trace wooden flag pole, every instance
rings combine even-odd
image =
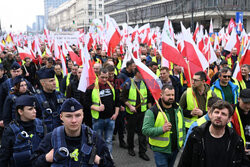
[[[156,104],[159,109],[163,115],[166,122],[167,121],[168,123],[168,120],[164,112],[159,104],[158,100],[155,99]]]

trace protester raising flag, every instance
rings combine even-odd
[[[133,59],[145,82],[152,95],[154,99],[158,101],[158,100],[160,97],[160,95],[162,84],[159,78],[144,64],[139,60],[135,58],[134,57],[131,52],[131,50],[128,50],[129,53]]]

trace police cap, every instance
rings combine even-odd
[[[23,81],[25,81],[25,79],[20,75],[18,76],[16,76],[13,80],[13,84],[15,85]]]
[[[19,96],[16,100],[16,106],[31,106],[35,107],[35,101],[36,101],[34,96],[28,95],[23,95]]]
[[[48,69],[49,68],[44,68],[38,71],[37,72],[38,78],[41,79],[54,78],[55,72],[52,68]]]
[[[22,67],[15,61],[15,63],[14,61],[12,65],[11,66],[11,70],[16,70]]]
[[[61,107],[60,112],[60,113],[63,112],[74,112],[78,110],[83,109],[83,106],[74,98],[69,98],[65,100]]]

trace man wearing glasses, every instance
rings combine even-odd
[[[214,82],[213,86],[210,89],[220,98],[230,103],[231,104],[235,104],[237,103],[238,93],[238,86],[231,81],[231,77],[232,73],[230,68],[226,67],[225,67],[221,69],[220,68],[218,80]]]
[[[195,73],[192,80],[192,88],[187,88],[187,89],[183,94],[179,102],[180,106],[183,108],[183,112],[184,116],[186,130],[188,130],[192,124],[194,122],[200,117],[201,117],[206,114],[207,110],[207,99],[211,97],[215,97],[217,95],[210,90],[208,85],[206,83],[206,74],[202,71],[198,71],[200,72]]]

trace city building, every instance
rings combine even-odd
[[[59,7],[49,11],[48,18],[48,29],[52,30],[56,30],[71,31],[80,29],[84,28],[86,30],[90,25],[93,19],[97,18],[103,21],[104,17],[104,9],[103,0],[70,0],[60,5]]]
[[[235,17],[236,12],[243,12],[243,23],[246,30],[250,32],[250,0],[153,0],[139,0],[135,1],[127,0],[104,0],[105,15],[106,14],[110,15],[110,17],[114,18],[119,25],[125,22],[132,26],[137,24],[141,25],[149,22],[153,26],[163,26],[165,16],[167,16],[173,23],[174,28],[176,31],[180,31],[180,26],[179,22],[182,21],[185,26],[195,26],[196,22],[202,23],[207,30],[209,27],[211,17],[213,21],[214,30],[217,31],[222,27],[228,25],[230,19]]]
[[[44,0],[44,21],[47,26],[48,24],[48,15],[50,9],[51,11],[51,9],[59,7],[61,4],[69,0]]]

